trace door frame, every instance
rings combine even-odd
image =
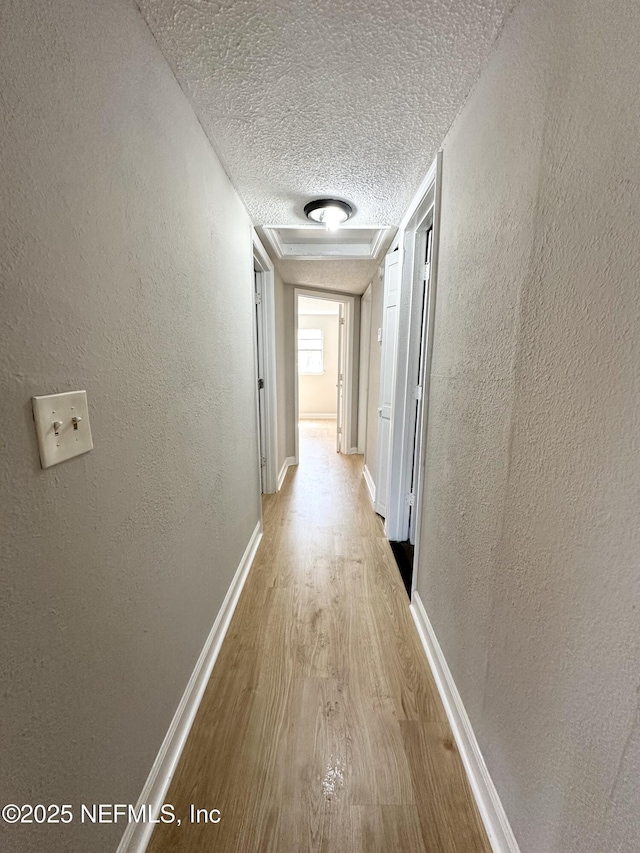
[[[415,336],[419,341],[418,362],[409,366],[414,370],[409,380],[416,392],[413,396],[413,403],[410,413],[410,422],[413,427],[406,439],[413,439],[413,462],[408,464],[408,477],[407,488],[413,496],[420,494],[422,475],[422,422],[424,407],[424,401],[422,393],[427,375],[427,363],[430,353],[431,338],[429,331],[432,303],[432,281],[430,273],[433,250],[433,206],[427,215],[418,226],[415,245],[420,251],[415,254],[414,271],[414,295],[420,297],[418,286],[422,285],[422,306],[419,299],[412,305],[411,320],[416,322]],[[404,521],[407,537],[414,549],[418,524],[416,506],[413,510],[410,502]],[[410,542],[413,527],[414,542]]]
[[[276,358],[274,266],[256,232],[252,227],[253,264],[260,278],[261,300],[259,304],[262,324],[264,398],[265,446],[260,448],[265,458],[265,477],[263,493],[269,494],[277,492],[277,405]],[[256,367],[256,406],[258,402],[257,350],[253,361]],[[257,342],[257,328],[254,320],[254,342]],[[258,426],[260,436],[260,425]]]
[[[392,458],[398,352],[404,346],[400,336],[401,326],[399,318],[401,303],[402,253],[396,241],[384,259],[382,325],[382,347],[380,359],[380,373],[378,403],[376,465],[375,511],[385,519],[385,533],[387,530],[387,520],[391,503],[391,486]],[[384,423],[388,423],[388,430],[385,436]],[[389,416],[384,416],[387,408]]]
[[[429,404],[429,391],[433,344],[440,222],[442,167],[442,151],[439,151],[400,225],[400,243],[402,254],[400,297],[401,303],[399,340],[407,341],[402,352],[398,351],[393,417],[389,510],[385,527],[388,538],[393,541],[403,541],[408,537],[411,480],[414,464],[414,445],[417,430],[420,435],[420,452],[418,462],[417,480],[413,497],[413,510],[415,514],[415,538],[412,585],[412,594],[416,586],[424,487],[424,469],[426,452]],[[421,235],[431,223],[433,227],[431,265],[427,301],[427,321],[425,327],[423,377],[419,423],[415,421],[414,379],[423,343],[421,329],[422,275],[423,263],[417,255],[416,248],[420,245]]]
[[[336,451],[340,453],[343,449],[344,445],[344,438],[346,434],[345,425],[345,411],[346,407],[345,388],[346,360],[345,347],[346,335],[344,330],[346,315],[344,303],[338,302],[339,311],[338,316],[338,358],[337,362],[338,370],[338,374],[336,387],[337,391],[336,414],[337,425],[336,438]]]
[[[366,449],[367,425],[369,397],[369,379],[370,347],[372,312],[372,287],[371,282],[361,297],[360,312],[360,346],[358,396],[358,432],[357,449],[359,454],[364,454]],[[369,306],[365,312],[365,305]],[[365,322],[365,313],[367,317]]]
[[[295,287],[294,292],[294,349],[295,443],[295,457],[299,462],[299,386],[298,363],[298,304],[300,295],[311,298],[343,303],[345,315],[344,332],[344,356],[345,366],[343,384],[343,402],[344,408],[342,440],[342,453],[349,454],[357,451],[352,446],[351,436],[353,388],[354,343],[355,305],[355,297],[346,294],[323,290]]]

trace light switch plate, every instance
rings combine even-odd
[[[93,445],[89,421],[86,390],[41,396],[33,396],[32,401],[34,418],[38,440],[42,468],[47,468],[93,449]]]

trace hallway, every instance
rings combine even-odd
[[[373,512],[361,473],[362,457],[335,454],[333,422],[306,421],[300,427],[301,465],[291,470],[280,494],[265,496],[263,538],[165,802],[173,804],[183,824],[157,827],[148,852],[301,853],[308,851],[367,853],[470,853],[490,850],[408,607],[408,601],[378,517]],[[189,824],[189,806],[221,810],[220,824]]]

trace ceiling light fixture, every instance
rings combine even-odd
[[[351,205],[341,200],[330,198],[316,199],[306,204],[304,208],[304,212],[307,218],[312,221],[320,224],[324,224],[329,231],[334,231],[338,230],[339,226],[348,220],[353,214],[353,209]]]

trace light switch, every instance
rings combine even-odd
[[[377,342],[380,343],[382,342],[383,333],[382,332],[382,328],[380,327],[377,332]]]
[[[42,468],[47,468],[93,449],[93,445],[89,421],[86,390],[41,396],[33,396],[32,401],[34,418],[38,440]]]

